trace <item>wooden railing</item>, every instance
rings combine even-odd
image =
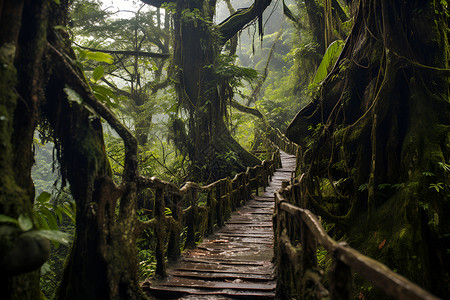
[[[303,174],[298,183],[289,185],[284,181],[282,189],[275,193],[274,229],[276,246],[275,251],[277,263],[277,296],[281,299],[293,298],[310,299],[318,299],[329,294],[330,299],[348,299],[352,297],[351,291],[352,271],[357,273],[389,296],[398,299],[439,299],[415,284],[391,270],[386,266],[362,254],[344,243],[338,243],[329,236],[323,228],[317,216],[305,208],[307,199],[304,186]],[[330,287],[329,293],[320,283],[321,273],[317,266],[317,244],[322,245],[327,252],[332,255],[333,261],[328,280]],[[293,290],[296,295],[291,295]]]
[[[272,127],[268,126],[266,126],[265,132],[268,139],[277,147],[278,147],[285,152],[293,155],[297,155],[297,152],[300,151],[300,146],[297,144],[291,141],[277,128],[276,129]]]
[[[242,205],[245,200],[249,200],[253,189],[258,196],[258,188],[267,186],[276,168],[281,167],[280,152],[278,148],[274,148],[271,158],[263,161],[261,165],[249,168],[244,172],[237,174],[233,179],[227,178],[221,179],[204,187],[194,182],[186,182],[183,187],[179,188],[172,183],[163,181],[155,177],[149,178],[142,178],[139,182],[140,187],[151,189],[155,195],[154,216],[151,220],[144,223],[144,227],[149,227],[154,230],[156,241],[156,247],[155,251],[156,265],[155,275],[164,278],[166,274],[166,261],[172,262],[177,260],[180,256],[181,248],[194,248],[198,240],[202,237],[213,232],[214,228],[222,226],[233,210]],[[181,240],[181,232],[185,230],[185,242]]]

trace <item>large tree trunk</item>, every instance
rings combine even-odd
[[[57,144],[64,178],[68,181],[77,206],[75,240],[65,271],[58,298],[63,299],[136,299],[145,298],[137,283],[137,266],[135,239],[140,227],[136,215],[136,186],[133,182],[136,177],[136,141],[102,105],[98,103],[82,79],[82,75],[71,62],[75,59],[66,31],[58,28],[67,24],[68,1],[34,1],[0,0],[0,86],[0,183],[0,213],[15,218],[23,214],[33,219],[34,187],[30,175],[33,162],[32,145],[34,131],[41,108]],[[39,268],[48,257],[49,246],[48,241],[29,237],[16,227],[0,223],[0,255],[2,299],[40,299]],[[125,140],[126,150],[125,172],[123,184],[120,189],[113,184],[109,165],[105,152],[100,119],[89,112],[87,103],[111,124]],[[65,91],[67,87],[76,92],[84,99],[82,104],[69,100]]]
[[[0,213],[16,219],[21,215],[34,219],[32,207],[34,199],[34,187],[31,177],[31,167],[34,162],[32,150],[33,136],[37,120],[37,111],[39,84],[39,68],[44,49],[40,43],[45,37],[45,28],[38,26],[46,16],[41,10],[44,4],[27,1],[14,1],[0,1],[0,66],[0,173]],[[48,241],[31,236],[15,227],[2,223],[0,229],[0,288],[4,299],[40,299],[39,276],[39,267],[46,261],[50,250]]]
[[[215,70],[217,66],[217,57],[224,42],[213,32],[210,23],[214,17],[216,1],[202,1],[177,1],[177,12],[175,16],[175,48],[174,59],[179,68],[179,83],[177,87],[179,100],[184,108],[189,112],[188,133],[188,143],[187,152],[194,165],[192,174],[196,176],[196,179],[213,181],[244,170],[246,166],[252,166],[261,162],[243,148],[232,137],[224,120],[227,114],[227,97],[219,92],[221,88]],[[189,19],[182,14],[185,10],[193,11],[197,10],[199,16]],[[231,153],[235,159],[225,159],[227,153]]]
[[[217,58],[224,44],[248,23],[259,17],[262,25],[262,13],[270,4],[272,0],[255,0],[251,7],[238,11],[217,26],[212,26],[213,17],[215,12],[216,0],[195,0],[191,1],[175,0],[170,0],[166,2],[176,3],[176,12],[174,17],[175,29],[175,44],[174,59],[178,70],[177,87],[180,107],[186,110],[189,115],[187,135],[179,135],[184,129],[184,125],[177,121],[174,130],[175,139],[182,142],[177,143],[193,162],[191,180],[204,180],[211,181],[231,175],[236,172],[244,170],[246,166],[251,166],[260,163],[258,159],[240,146],[232,137],[225,122],[227,105],[230,99],[223,91],[227,88],[220,84],[215,72],[218,62]],[[166,1],[155,0],[140,0],[145,3],[159,7]]]
[[[310,177],[309,188],[317,201],[309,203],[325,220],[338,224],[332,232],[341,237],[344,231],[350,244],[385,262],[388,266],[444,298],[449,298],[449,227],[449,192],[450,172],[444,167],[450,163],[450,118],[448,54],[448,18],[440,1],[406,1],[368,0],[359,2],[354,28],[334,69],[324,82],[320,95],[296,116],[287,130],[288,137],[299,144],[307,144],[302,167]],[[442,183],[442,189],[432,188],[436,183]],[[331,206],[324,199],[334,199]]]

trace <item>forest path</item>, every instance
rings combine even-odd
[[[273,248],[273,230],[272,219],[274,204],[274,192],[280,189],[282,181],[291,180],[291,174],[295,169],[296,157],[281,151],[282,168],[276,170],[272,180],[260,196],[255,196],[244,205],[235,211],[225,225],[213,234],[203,239],[196,249],[185,251],[181,256],[179,262],[168,268],[168,277],[164,280],[141,283],[145,293],[157,299],[232,299],[238,298],[247,299],[271,299],[275,297],[276,280],[274,276],[275,270],[272,260],[274,255]]]

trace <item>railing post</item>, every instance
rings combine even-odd
[[[180,236],[182,229],[182,219],[183,221],[182,210],[178,204],[180,196],[178,195],[172,195],[172,208],[171,206],[173,224],[171,224],[170,238],[169,238],[167,254],[169,262],[174,262],[180,257]]]
[[[219,181],[216,185],[216,201],[217,199],[216,206],[216,216],[217,224],[220,228],[221,227],[224,225],[223,214],[223,209],[222,192],[222,188],[220,183]]]
[[[335,254],[333,256],[333,262],[331,268],[329,272],[330,292],[330,300],[346,300],[351,299],[352,283],[352,277],[351,268],[337,258]]]
[[[208,214],[208,218],[207,233],[209,234],[213,233],[214,225],[214,218],[216,213],[216,209],[217,201],[213,196],[213,190],[211,189],[207,194],[207,202]]]
[[[302,219],[301,224],[301,237],[303,249],[302,262],[302,266],[303,274],[301,275],[302,285],[302,294],[305,299],[320,299],[320,296],[318,295],[317,284],[321,282],[317,273],[318,268],[317,263],[317,244],[313,234],[309,229]]]
[[[228,220],[230,218],[232,210],[232,189],[233,191],[231,180],[227,177],[223,182],[225,194],[225,202],[224,219]]]
[[[285,252],[283,248],[282,241],[282,237],[283,233],[286,233],[286,219],[287,215],[284,211],[280,209],[281,202],[276,193],[275,196],[274,233],[275,238],[274,245],[274,253],[276,261],[277,282],[276,293],[276,299],[289,299],[293,298],[291,294],[292,292],[292,266],[288,256]]]
[[[187,229],[187,233],[186,240],[184,248],[191,249],[195,248],[196,246],[195,235],[196,221],[198,213],[197,200],[197,191],[195,187],[190,187],[186,195],[188,197],[190,205],[191,208],[189,214],[188,212]]]
[[[158,187],[155,192],[155,216],[158,222],[155,230],[157,243],[156,244],[155,254],[156,260],[156,269],[155,274],[159,277],[164,278],[167,276],[166,269],[166,262],[164,254],[165,252],[164,246],[165,244],[165,227],[166,229],[165,222],[166,224],[165,215],[165,206],[163,197],[164,192],[162,187]]]

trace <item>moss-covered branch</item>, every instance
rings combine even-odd
[[[250,114],[262,119],[264,118],[260,111],[256,108],[247,106],[241,104],[235,100],[232,100],[231,102],[231,106],[242,112]]]
[[[98,49],[92,48],[79,45],[76,46],[80,47],[80,48],[94,52],[101,52],[116,55],[138,56],[143,57],[163,58],[166,59],[170,57],[172,55],[169,53],[159,53],[142,51],[127,50],[129,51],[122,50],[118,50]]]
[[[221,35],[221,43],[223,44],[231,38],[238,32],[246,25],[258,17],[261,16],[265,9],[271,4],[272,0],[255,0],[252,6],[238,10],[222,22],[217,27]]]
[[[137,142],[135,138],[128,128],[126,128],[106,106],[97,100],[87,85],[80,77],[63,55],[63,54],[50,44],[48,44],[49,52],[53,57],[55,62],[60,67],[57,69],[69,85],[79,93],[80,93],[86,103],[94,109],[101,117],[105,119],[114,130],[120,135],[124,142],[125,148],[125,168],[123,177],[125,181],[131,181],[137,176]]]

